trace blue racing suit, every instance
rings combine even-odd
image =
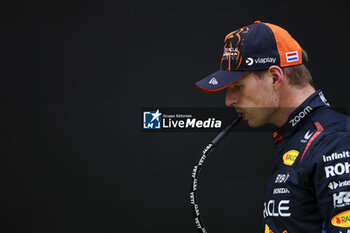
[[[290,116],[285,124],[274,132],[274,137],[276,146],[271,173],[269,178],[264,202],[263,221],[266,233],[350,233],[350,118],[333,110],[329,105],[322,92],[318,90],[301,104]]]

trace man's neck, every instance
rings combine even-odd
[[[277,127],[281,127],[288,119],[292,112],[299,106],[309,97],[315,92],[315,88],[310,85],[306,86],[308,87],[300,88],[291,87],[289,86],[285,88],[285,90],[280,91],[280,102],[279,111],[276,112],[276,115],[274,123]]]

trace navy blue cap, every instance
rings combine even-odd
[[[298,44],[287,31],[280,27],[272,24],[255,21],[254,24],[249,25],[234,31],[225,36],[225,41],[224,50],[221,61],[219,71],[218,71],[195,83],[203,92],[215,92],[223,89],[244,77],[250,71],[266,69],[273,65],[277,65],[283,67],[302,64],[301,48]]]

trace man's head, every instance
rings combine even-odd
[[[286,121],[286,116],[291,113],[282,108],[292,108],[297,106],[307,96],[314,91],[312,79],[310,73],[302,62],[308,59],[306,53],[295,40],[291,37],[287,31],[275,25],[256,21],[255,23],[242,28],[230,33],[226,36],[223,56],[221,61],[220,70],[205,78],[195,84],[202,90],[206,92],[215,92],[227,88],[227,92],[225,102],[227,106],[235,107],[236,111],[242,113],[243,119],[247,120],[250,127],[257,127],[269,123],[279,126]]]

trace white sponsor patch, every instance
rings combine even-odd
[[[333,181],[329,183],[328,187],[332,190],[334,190],[338,188],[350,186],[350,180],[345,180],[343,181]]]
[[[218,82],[216,78],[214,76],[209,82],[209,84],[216,85],[218,85]]]
[[[286,188],[276,188],[273,190],[273,194],[283,194],[290,193],[288,189]]]
[[[319,95],[321,99],[326,105],[330,106],[329,102],[327,100],[323,94],[323,92],[320,92]]]
[[[313,110],[310,106],[305,107],[302,111],[301,111],[297,114],[299,115],[295,115],[294,118],[289,121],[289,123],[291,123],[293,127],[302,119],[309,113]]]
[[[343,175],[344,174],[348,174],[350,171],[350,166],[349,162],[344,162],[346,163],[337,163],[336,165],[332,166],[328,166],[324,167],[325,172],[326,176],[326,178],[337,176]]]
[[[330,155],[329,156],[323,155],[323,161],[325,162],[329,162],[331,161],[340,159],[345,158],[350,158],[350,152],[348,151],[342,151],[344,152],[337,153],[333,153]]]
[[[334,193],[333,195],[334,207],[342,207],[350,205],[350,192],[340,192],[338,193]]]
[[[269,217],[267,216],[279,217],[277,216],[284,217],[290,217],[291,215],[291,213],[287,211],[289,211],[289,204],[290,200],[280,200],[277,204],[275,200],[269,200],[268,202],[264,202],[264,207],[263,214],[264,218]]]
[[[285,183],[289,176],[289,172],[286,174],[279,174],[276,176],[275,183]]]
[[[311,138],[314,133],[315,132],[311,132],[311,134],[309,129],[305,134],[303,140],[302,138],[300,142],[305,143],[307,143],[310,138]]]

